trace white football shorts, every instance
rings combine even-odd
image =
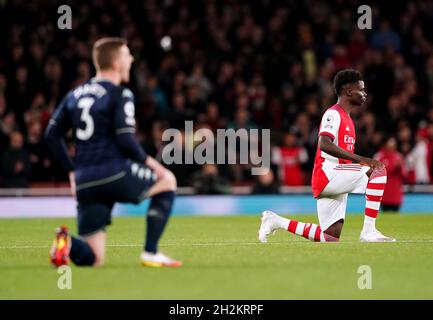
[[[317,200],[317,209],[320,226],[323,231],[329,228],[333,224],[338,221],[345,218],[348,193],[357,193],[364,194],[366,190],[368,181],[368,177],[366,174],[370,167],[357,164],[337,164],[331,169],[333,172],[332,177],[329,182],[319,196]],[[328,171],[331,168],[327,168]]]

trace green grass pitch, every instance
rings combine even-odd
[[[0,299],[396,299],[433,299],[433,215],[380,215],[377,227],[385,233],[397,237],[398,243],[360,243],[358,239],[363,216],[348,216],[341,241],[337,243],[313,243],[283,231],[271,237],[267,244],[258,243],[256,236],[260,221],[258,216],[208,217],[172,217],[159,248],[164,252],[183,261],[184,267],[176,269],[156,269],[140,267],[138,261],[144,235],[144,217],[116,217],[108,232],[107,264],[99,269],[72,267],[72,290],[61,290],[56,286],[60,275],[48,263],[48,249],[52,240],[54,227],[65,222],[75,231],[74,219],[0,219]],[[372,271],[372,289],[360,290],[357,285],[360,275],[357,271],[360,265],[369,265]],[[318,222],[315,216],[295,217],[305,222]]]

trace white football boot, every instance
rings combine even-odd
[[[280,229],[279,228],[279,224],[277,223],[278,215],[277,215],[271,211],[266,210],[262,212],[261,220],[261,224],[260,228],[258,232],[258,240],[262,242],[262,243],[266,243],[267,241],[267,236],[271,234],[275,234],[276,230]]]
[[[361,232],[360,239],[361,242],[396,242],[396,239],[391,237],[389,237],[384,235],[376,229],[373,229],[373,230],[366,232],[364,230]]]
[[[152,253],[144,251],[143,251],[140,256],[140,261],[141,265],[148,267],[178,267],[182,266],[182,262],[168,257],[162,253],[160,252],[156,253]]]

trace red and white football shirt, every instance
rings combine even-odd
[[[348,113],[343,108],[337,104],[335,104],[324,113],[320,126],[319,135],[326,135],[330,137],[335,145],[351,153],[354,153],[355,140],[356,138],[354,124]],[[336,167],[340,164],[346,164],[351,163],[351,161],[334,157],[320,150],[319,146],[317,146],[316,154],[312,178],[312,187],[314,197],[318,197],[325,187],[338,171],[345,170],[350,170],[350,167]]]

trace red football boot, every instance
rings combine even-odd
[[[69,264],[70,258],[69,260],[70,244],[71,240],[66,226],[61,226],[56,229],[56,236],[53,242],[52,247],[50,251],[50,261],[54,266],[58,267]]]

